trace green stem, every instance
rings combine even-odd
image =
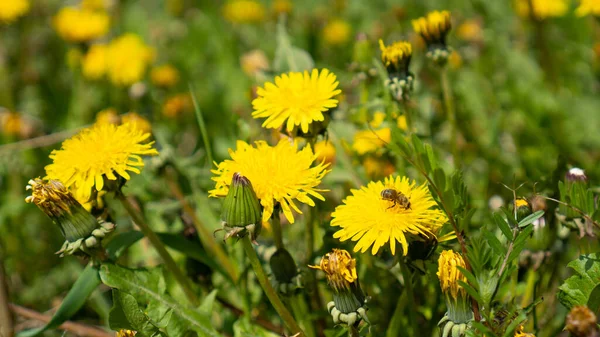
[[[315,324],[310,316],[310,310],[306,301],[304,294],[300,293],[291,296],[289,300],[290,307],[291,307],[295,317],[298,321],[299,325],[305,330],[307,337],[316,337],[315,328]]]
[[[415,301],[414,292],[412,282],[412,274],[403,259],[401,258],[399,262],[404,281],[404,290],[402,295],[399,299],[389,327],[386,336],[389,337],[394,337],[400,335],[400,330],[401,326],[400,321],[402,317],[402,313],[405,307],[402,302],[405,300],[414,305]],[[409,308],[409,331],[414,332],[418,331],[415,327],[417,321],[415,308]],[[410,333],[407,335],[412,335],[415,333]]]
[[[407,126],[407,130],[409,135],[412,134],[413,130],[412,110],[411,109],[409,105],[409,101],[406,99],[404,100],[403,101],[404,113],[406,120]]]
[[[300,333],[300,336],[306,336],[293,317],[284,305],[271,285],[254,249],[248,236],[246,236],[241,240],[243,244],[244,249],[259,282],[270,302],[284,322],[287,327],[291,330],[292,334]]]
[[[401,328],[402,322],[403,316],[404,318],[403,312],[407,302],[407,293],[404,288],[404,290],[398,298],[396,306],[389,324],[387,330],[386,337],[395,337],[400,335]]]
[[[353,325],[348,327],[348,336],[351,337],[359,337],[359,332],[357,328]]]
[[[284,247],[282,236],[282,230],[281,225],[280,214],[277,206],[271,217],[271,223],[274,241],[277,249],[283,249]]]
[[[441,83],[444,102],[447,117],[451,127],[451,134],[450,139],[451,147],[451,151],[454,161],[455,167],[460,168],[460,159],[458,155],[457,142],[457,126],[454,105],[450,83],[448,77],[448,69],[446,66],[441,72]]]
[[[213,161],[212,151],[211,146],[204,119],[193,89],[194,89],[191,83],[189,83],[189,88],[191,97],[193,102],[195,114],[200,130],[203,141],[205,147],[209,165],[212,165]]]
[[[167,268],[174,276],[176,280],[192,304],[197,305],[199,304],[199,300],[196,294],[193,290],[189,280],[179,268],[174,260],[158,237],[145,221],[142,215],[121,192],[115,194],[133,220],[157,251],[164,262]]]

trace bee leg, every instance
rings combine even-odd
[[[388,209],[392,208],[396,206],[396,202],[394,199],[393,203],[394,204],[386,209]]]

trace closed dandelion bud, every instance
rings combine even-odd
[[[571,310],[567,316],[566,321],[566,328],[573,336],[578,337],[597,337],[600,335],[598,329],[597,322],[597,318],[595,314],[586,306],[574,306]]]
[[[309,266],[310,268],[322,270],[326,275],[327,280],[334,293],[333,296],[334,300],[327,305],[329,311],[333,318],[335,324],[342,324],[353,325],[363,319],[369,324],[365,305],[366,297],[360,286],[356,270],[356,260],[352,258],[346,250],[335,249],[325,255],[321,260],[319,266]]]
[[[422,37],[426,44],[428,50],[426,56],[432,60],[436,64],[443,67],[447,62],[448,58],[450,55],[450,51],[446,43],[446,37],[451,28],[450,12],[446,11],[434,11],[429,13],[425,16],[412,21],[414,31]]]
[[[221,217],[223,228],[226,231],[225,240],[233,236],[241,238],[250,233],[251,240],[255,240],[260,232],[262,223],[261,216],[261,208],[258,199],[250,181],[239,173],[234,173],[229,190],[225,198],[222,209]]]
[[[386,47],[382,40],[379,40],[379,43],[381,51],[381,58],[388,72],[389,78],[386,82],[395,99],[399,101],[408,99],[413,89],[414,76],[409,70],[409,66],[412,54],[412,47],[410,43],[403,41],[396,42]]]
[[[440,281],[441,288],[446,300],[448,310],[446,314],[440,321],[438,325],[442,331],[442,337],[453,336],[462,336],[468,327],[468,322],[474,318],[468,300],[468,295],[459,283],[459,281],[467,282],[467,279],[457,267],[467,268],[461,255],[450,250],[447,250],[442,252],[438,261],[438,270],[437,275]]]
[[[132,337],[136,335],[137,333],[136,331],[123,329],[121,330],[120,330],[116,333],[116,337]]]
[[[32,191],[32,195],[25,198],[26,202],[36,204],[43,212],[49,216],[54,223],[58,225],[66,240],[61,249],[56,253],[62,256],[76,253],[80,250],[87,253],[88,248],[98,247],[100,242],[106,235],[114,230],[115,224],[100,222],[89,213],[83,207],[71,194],[62,183],[56,180],[51,180],[45,181],[38,178],[30,180],[26,189]]]
[[[287,294],[300,287],[299,276],[297,266],[291,254],[284,248],[279,248],[271,257],[269,261],[270,267],[274,278],[271,281],[273,287],[283,294]]]
[[[531,205],[527,199],[522,197],[518,197],[514,202],[513,206],[516,210],[517,221],[520,221],[531,214],[532,214],[532,209]]]
[[[593,204],[588,197],[588,179],[584,171],[579,168],[571,168],[565,175],[565,180],[564,185],[560,186],[561,201],[585,211],[593,211]],[[576,211],[571,207],[561,204],[559,207],[560,214],[566,216],[567,220],[581,217],[580,213]]]

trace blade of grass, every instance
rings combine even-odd
[[[199,125],[200,130],[209,163],[209,165],[212,165],[213,161],[212,151],[204,120],[201,110],[199,106],[194,92],[193,85],[189,82],[189,89],[191,97],[193,102],[196,118]]]

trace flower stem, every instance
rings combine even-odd
[[[348,327],[348,336],[351,337],[359,337],[359,332],[357,328],[353,325],[352,325]]]
[[[145,221],[142,215],[121,192],[115,194],[133,220],[157,251],[164,262],[167,268],[174,276],[176,280],[192,304],[197,305],[199,304],[199,300],[196,294],[193,290],[189,280],[179,268],[174,260],[158,237]]]
[[[260,284],[271,303],[288,328],[290,329],[293,335],[299,332],[302,337],[306,336],[296,322],[291,314],[284,305],[271,285],[252,245],[248,236],[246,236],[241,240],[245,251]]]
[[[407,129],[409,135],[413,133],[413,125],[412,114],[412,110],[410,107],[409,100],[405,98],[402,102],[402,104],[404,108],[404,114],[406,119]]]
[[[457,142],[457,126],[454,105],[450,83],[448,77],[448,68],[444,68],[441,72],[441,81],[442,91],[446,113],[449,122],[451,127],[451,134],[450,139],[451,147],[451,151],[454,162],[456,168],[460,167],[460,159],[458,155]]]
[[[284,248],[284,246],[282,236],[281,220],[280,219],[279,207],[276,207],[271,217],[271,223],[275,245],[278,250]]]
[[[204,246],[216,259],[226,272],[231,280],[235,283],[239,277],[237,270],[221,246],[215,241],[214,237],[205,226],[198,218],[194,210],[185,198],[177,182],[175,171],[176,170],[171,167],[166,168],[167,178],[167,183],[172,193],[180,203],[184,211],[191,219],[197,232],[199,238]]]

